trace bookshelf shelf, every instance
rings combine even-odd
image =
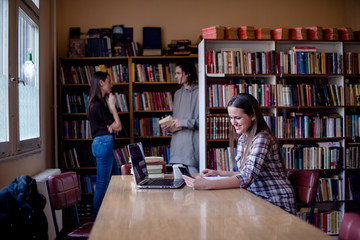
[[[226,149],[229,145],[228,139],[212,139],[211,130],[211,124],[207,124],[207,118],[221,114],[228,115],[225,108],[228,95],[220,105],[209,106],[220,98],[221,91],[212,91],[218,85],[232,85],[233,89],[232,94],[245,91],[254,95],[259,101],[263,101],[264,95],[263,89],[258,91],[253,91],[254,84],[275,85],[275,97],[268,106],[261,106],[264,115],[270,119],[268,122],[284,151],[296,151],[292,148],[307,149],[333,151],[333,161],[340,165],[334,169],[322,157],[320,168],[315,166],[321,159],[313,155],[310,159],[311,169],[320,172],[320,178],[336,178],[338,185],[341,200],[317,202],[316,206],[320,212],[328,212],[339,211],[343,213],[351,207],[347,205],[349,190],[348,185],[348,178],[354,175],[360,175],[359,164],[351,170],[346,166],[350,155],[346,155],[350,148],[355,147],[350,151],[360,151],[360,133],[351,135],[356,128],[350,129],[348,124],[353,124],[348,119],[351,115],[360,115],[360,104],[356,104],[356,94],[355,103],[349,104],[350,92],[347,87],[352,87],[355,96],[355,87],[360,84],[360,71],[348,62],[349,56],[348,52],[360,54],[360,41],[300,41],[278,40],[211,40],[205,39],[199,45],[199,63],[200,127],[199,131],[200,143],[200,170],[214,166],[219,159],[209,156],[209,152],[218,149]],[[304,126],[298,125],[284,125],[292,122],[289,121],[308,121],[311,133],[304,136],[311,136],[317,130],[319,125],[313,126],[316,118],[326,124],[321,126],[325,129],[334,129],[333,132],[319,134],[316,138],[302,136],[294,138],[286,134],[295,134],[290,132],[286,133],[288,126],[304,130]],[[291,52],[294,46],[310,47],[317,52],[310,53]],[[293,159],[287,156],[286,161],[289,168],[300,167],[292,163]],[[245,83],[244,88],[240,88],[240,83]],[[225,69],[229,64],[232,64],[231,68]],[[288,91],[284,86],[293,89]],[[223,53],[228,50],[227,57]],[[236,56],[235,60],[229,56]],[[232,73],[223,73],[230,70]],[[288,98],[291,93],[293,98]],[[225,62],[231,58],[231,62]],[[276,55],[274,59],[271,54]]]

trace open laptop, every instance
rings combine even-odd
[[[148,175],[143,148],[141,143],[135,143],[127,145],[128,151],[131,161],[134,178],[139,189],[140,188],[179,188],[183,186],[185,182],[183,179],[163,178],[150,179]]]

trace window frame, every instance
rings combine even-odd
[[[40,66],[40,25],[39,8],[34,4],[32,0],[8,0],[8,50],[8,66],[9,80],[8,78],[9,86],[8,98],[9,108],[9,142],[4,142],[0,143],[0,161],[16,158],[25,155],[36,153],[41,151],[42,145],[41,116],[41,91]],[[38,51],[37,55],[38,64],[37,68],[38,72],[39,87],[38,91],[39,97],[38,110],[39,108],[39,137],[26,140],[20,141],[20,134],[19,103],[18,99],[19,95],[19,91],[18,84],[20,84],[18,71],[19,71],[18,63],[19,45],[19,23],[20,9],[37,25]]]

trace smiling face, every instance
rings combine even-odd
[[[100,84],[102,95],[103,98],[106,94],[110,94],[111,92],[112,85],[108,76],[105,80],[105,81],[100,80]]]
[[[227,109],[231,124],[234,126],[236,133],[240,135],[240,134],[245,133],[247,136],[247,133],[249,129],[252,124],[253,120],[255,120],[255,115],[251,116],[247,115],[244,111],[244,110],[240,108],[234,107],[229,106]]]

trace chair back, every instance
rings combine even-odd
[[[360,240],[360,215],[352,212],[346,212],[341,223],[340,228],[338,239],[339,240]]]
[[[49,175],[48,182],[49,192],[54,209],[58,210],[66,208],[72,206],[77,203],[81,201],[81,197],[78,179],[77,178],[76,172],[67,172],[50,176]]]
[[[131,173],[131,164],[125,164],[121,165],[121,175],[130,175]]]
[[[287,175],[294,189],[297,203],[303,204],[306,205],[313,205],[315,202],[319,177],[319,173],[315,172],[316,171],[301,170],[289,169]]]

